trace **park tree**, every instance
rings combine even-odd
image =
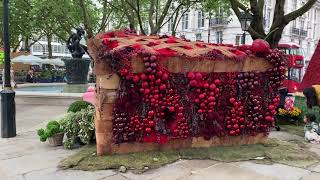
[[[167,0],[163,1],[159,0],[121,0],[123,9],[127,13],[126,15],[130,24],[130,28],[138,26],[141,33],[143,34],[149,34],[153,35],[159,33],[160,30],[167,22],[172,20],[174,24],[172,27],[174,28],[181,18],[181,15],[192,6],[202,1],[198,0]],[[148,33],[146,31],[146,26],[150,27],[150,32]]]
[[[37,22],[34,17],[32,13],[32,9],[31,0],[10,0],[9,3],[10,12],[9,16],[10,32],[10,45],[14,52],[15,51],[20,47],[21,42],[25,42],[23,47],[21,48],[28,51],[31,45],[36,41],[37,41],[39,36],[35,36],[35,31],[36,33],[35,27],[37,26]],[[0,11],[0,26],[3,27],[3,11]],[[0,40],[0,45],[2,48],[3,44],[3,40],[1,35]],[[0,32],[2,34],[3,34],[3,30],[1,27]],[[3,5],[1,2],[0,6],[1,10]]]
[[[276,0],[274,8],[273,21],[269,32],[266,32],[264,28],[264,16],[263,12],[265,0],[228,0],[236,16],[240,19],[241,11],[249,13],[253,15],[253,20],[248,31],[253,39],[264,39],[269,42],[272,48],[276,48],[282,36],[283,31],[286,26],[292,21],[301,16],[305,13],[315,4],[317,0],[307,0],[302,6],[295,10],[289,13],[285,13],[285,3],[290,0]]]

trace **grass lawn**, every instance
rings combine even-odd
[[[280,141],[281,140],[270,139],[266,144],[262,144],[239,146],[217,147],[207,148],[185,149],[173,151],[155,152],[144,152],[120,155],[96,156],[96,147],[92,145],[84,147],[77,153],[61,161],[59,165],[60,168],[65,169],[90,170],[88,171],[111,169],[117,169],[121,166],[125,166],[127,169],[131,169],[138,173],[144,172],[147,169],[158,168],[167,164],[172,163],[180,159],[208,159],[226,162],[242,161],[247,160],[252,160],[258,157],[265,157],[263,161],[255,160],[261,163],[270,163],[275,162],[298,167],[305,167],[319,161],[320,157],[306,149],[300,143]]]

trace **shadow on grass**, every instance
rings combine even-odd
[[[95,156],[96,148],[94,145],[83,147],[81,151],[61,161],[59,165],[60,169],[71,169],[92,171],[96,170],[117,169],[121,166],[124,166],[128,169],[135,170],[136,173],[140,173],[148,169],[158,168],[167,164],[172,163],[180,159],[208,159],[226,162],[231,162],[248,160],[252,160],[258,157],[264,157],[264,160],[258,161],[258,163],[270,163],[275,162],[298,167],[306,167],[320,161],[320,159],[317,155],[300,146],[294,142],[287,142],[274,139],[269,139],[266,144],[262,144],[239,146],[215,147],[209,148],[205,148],[183,149],[174,151],[154,152],[144,152],[120,155]]]

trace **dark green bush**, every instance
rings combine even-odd
[[[90,105],[91,106],[93,105],[85,101],[77,101],[73,103],[69,106],[68,111],[69,112],[75,112],[73,113],[79,112],[83,109],[87,109]]]
[[[44,142],[50,137],[51,137],[56,134],[64,132],[59,123],[60,122],[54,121],[50,121],[47,125],[46,129],[39,129],[37,132],[38,136],[40,137],[40,141],[43,142]]]

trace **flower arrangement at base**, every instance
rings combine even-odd
[[[293,107],[293,108],[286,110],[288,109],[279,108],[277,115],[277,119],[278,119],[280,124],[297,123],[302,122],[303,118],[303,114],[302,110],[297,107]]]

